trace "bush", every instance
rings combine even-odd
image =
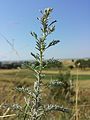
[[[46,45],[46,41],[48,36],[49,35],[55,31],[55,27],[54,22],[55,24],[56,20],[49,23],[50,14],[51,14],[53,9],[52,8],[48,8],[43,11],[41,11],[42,15],[40,19],[39,17],[38,19],[42,25],[41,32],[42,32],[40,37],[39,38],[35,32],[31,32],[31,35],[35,38],[36,42],[36,47],[35,47],[38,51],[38,53],[31,53],[31,54],[34,58],[36,60],[36,64],[34,65],[26,65],[30,68],[35,72],[36,81],[35,81],[33,86],[33,90],[32,91],[29,87],[25,88],[25,87],[16,88],[16,90],[25,94],[24,98],[25,102],[22,106],[18,104],[9,105],[5,105],[2,107],[10,108],[14,111],[17,116],[19,120],[21,119],[26,120],[42,120],[48,113],[49,112],[54,111],[69,112],[69,110],[68,109],[58,105],[52,104],[43,104],[43,96],[42,91],[44,87],[44,82],[43,84],[42,78],[44,77],[44,73],[43,75],[42,70],[46,67],[43,64],[44,54],[45,50],[52,46],[57,45],[55,44],[59,43],[59,40],[54,40],[47,44]],[[3,116],[5,117],[5,113]]]

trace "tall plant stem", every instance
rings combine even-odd
[[[42,49],[42,42],[41,44],[40,55],[40,75],[42,72],[42,58],[43,54]]]

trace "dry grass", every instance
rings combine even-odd
[[[32,71],[24,70],[0,70],[0,104],[4,103],[2,102],[13,103],[20,103],[20,104],[24,102],[23,99],[23,95],[18,93],[14,90],[12,89],[15,88],[17,86],[31,86],[32,88],[33,83],[35,78]],[[83,116],[87,109],[88,115],[90,111],[89,109],[90,107],[84,106],[85,105],[90,105],[90,79],[85,80],[86,79],[84,78],[84,80],[81,80],[79,82],[79,97],[82,102],[79,105],[79,110],[84,111],[79,114],[81,115],[79,116]],[[50,70],[52,71],[46,70],[48,71],[42,71],[45,73],[49,76],[53,75],[58,74],[58,71]],[[88,75],[90,75],[90,71],[89,70],[87,71],[83,71],[79,70],[79,75],[84,75],[84,77],[86,77]],[[57,115],[57,120],[60,118],[59,113],[54,115]],[[76,74],[76,70],[74,70],[73,69],[72,74]],[[0,109],[0,115],[2,115],[2,111]],[[81,118],[80,120],[84,120],[86,119],[82,119],[82,117]],[[47,101],[50,102],[52,101]],[[89,120],[88,118],[87,120]]]
[[[90,75],[90,69],[84,70],[79,69],[78,71],[78,75]],[[72,72],[72,74],[76,75],[76,69],[74,69],[70,72]]]

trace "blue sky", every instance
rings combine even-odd
[[[77,58],[90,57],[90,0],[0,0],[0,61],[3,60],[19,60],[32,59],[32,57],[30,54],[31,52],[35,52],[34,45],[35,47],[35,41],[29,33],[32,31],[34,31],[39,34],[40,32],[40,24],[38,20],[36,18],[41,15],[39,11],[39,10],[43,10],[45,8],[50,7],[54,9],[52,15],[51,14],[52,20],[57,20],[55,33],[52,34],[47,41],[48,42],[54,39],[59,39],[61,42],[57,45],[49,49],[45,54],[45,58],[53,58],[51,57],[58,58]],[[18,53],[18,56],[16,53],[6,41],[7,38],[14,46]]]

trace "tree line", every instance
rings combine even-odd
[[[19,66],[20,68],[23,62],[0,62],[0,69],[17,69]]]
[[[17,69],[19,66],[21,68],[23,66],[33,65],[34,67],[39,66],[39,62],[37,61],[20,61],[16,62],[0,62],[0,69]],[[48,68],[52,68],[50,69],[57,68],[62,68],[63,67],[63,63],[58,60],[54,59],[51,59],[43,61],[43,67]]]
[[[37,61],[19,61],[17,62],[0,62],[0,69],[17,69],[19,66],[21,69],[22,66],[28,64],[26,65],[30,65],[30,64],[35,66],[33,67],[39,66],[39,62]],[[47,70],[47,68],[52,69],[62,69],[64,66],[63,60],[62,62],[59,60],[53,58],[48,60],[43,61],[43,68],[44,66]],[[77,68],[78,66],[81,70],[82,69],[90,68],[90,59],[79,59],[75,61],[73,59],[74,64],[72,65],[67,66],[71,69],[73,69],[75,66]],[[79,67],[78,65],[79,63]]]
[[[78,67],[82,69],[90,68],[90,59],[78,59],[77,61],[76,59],[75,66]]]

